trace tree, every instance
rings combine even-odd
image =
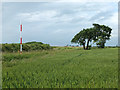
[[[81,31],[77,34],[76,34],[72,40],[71,41],[71,42],[81,44],[79,45],[83,45],[84,50],[85,48],[85,39],[83,33],[84,31],[83,30]]]
[[[94,30],[96,29],[92,28],[89,28],[81,30],[78,34],[77,33],[71,41],[73,43],[77,43],[84,46],[83,47],[83,48],[88,50],[89,48],[89,42],[91,42],[93,40],[94,36]],[[86,43],[87,45],[85,48]]]
[[[89,48],[89,43],[92,41],[97,42],[95,43],[99,46],[97,47],[104,48],[106,41],[107,40],[109,40],[111,35],[110,36],[112,29],[109,27],[104,25],[94,24],[93,25],[94,27],[93,28],[89,28],[81,30],[78,34],[77,33],[71,41],[73,43],[77,43],[84,46],[83,47],[83,48],[88,50]],[[85,46],[86,45],[88,46]]]
[[[97,42],[95,43],[99,46],[97,47],[104,48],[105,46],[106,40],[109,40],[110,38],[112,29],[109,27],[104,25],[94,24],[93,23],[94,28],[96,31],[96,36],[95,37],[97,38],[94,38],[94,42]]]

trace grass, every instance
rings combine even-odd
[[[118,82],[118,49],[116,48],[95,49],[87,50],[82,50],[81,48],[75,47],[71,48],[63,47],[59,47],[52,50],[45,51],[28,52],[24,52],[21,56],[17,53],[3,53],[3,57],[8,57],[4,59],[3,60],[3,68],[2,73],[3,71],[2,82],[2,87],[5,88],[54,88],[117,88]],[[7,61],[7,58],[10,58],[10,60]]]

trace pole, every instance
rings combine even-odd
[[[22,54],[22,25],[20,21],[20,54]]]

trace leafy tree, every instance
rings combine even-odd
[[[93,25],[94,27],[93,28],[89,28],[81,30],[78,34],[77,33],[71,41],[73,43],[77,43],[84,46],[83,47],[83,48],[89,50],[87,49],[91,49],[88,47],[90,47],[89,43],[92,41],[97,42],[95,43],[99,46],[97,47],[104,48],[106,41],[107,40],[109,40],[111,35],[110,36],[112,29],[109,27],[104,25],[94,24]]]
[[[73,43],[77,43],[81,45],[83,45],[84,50],[85,49],[89,49],[89,42],[91,42],[93,40],[94,36],[94,31],[95,33],[94,28],[89,28],[81,30],[78,34],[77,33],[71,41]],[[87,45],[85,48],[86,43]]]
[[[97,47],[104,48],[105,46],[106,40],[109,40],[110,38],[112,29],[109,27],[104,25],[94,24],[93,23],[94,28],[96,31],[96,35],[94,39],[94,42],[97,42],[95,43],[99,46]]]
[[[77,34],[76,34],[72,40],[70,41],[73,43],[77,43],[84,46],[83,47],[85,50],[85,39],[83,33],[84,31],[83,30],[81,31]]]

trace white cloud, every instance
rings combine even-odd
[[[50,10],[48,11],[43,11],[41,12],[39,11],[27,13],[20,13],[18,16],[23,20],[21,21],[32,22],[36,22],[37,21],[44,22],[49,23],[47,22],[56,23],[64,23],[71,22],[74,18],[75,17],[77,16],[65,15],[67,14],[60,15],[59,16],[60,12],[54,10]]]
[[[92,18],[95,19],[97,18],[97,20],[102,20],[107,18],[105,16],[109,13],[111,13],[111,11],[107,12],[105,11],[112,10],[113,6],[110,5],[106,3],[102,3],[98,5],[98,2],[97,4],[95,3],[84,3],[80,4],[80,6],[76,3],[74,3],[74,5],[77,4],[77,6],[75,7],[64,8],[65,11],[66,8],[66,11],[68,11],[70,8],[69,14],[66,12],[64,12],[63,12],[62,8],[61,10],[57,10],[57,7],[58,9],[59,5],[61,5],[60,3],[52,4],[51,2],[51,5],[56,5],[56,10],[54,7],[52,11],[52,8],[51,10],[37,11],[24,13],[20,13],[18,16],[22,18],[22,20],[29,22],[37,21],[46,22],[57,23],[55,22],[60,23],[64,23],[75,22],[73,23],[83,22],[81,23],[85,22],[91,18],[92,20]],[[66,2],[65,4],[63,3],[64,5],[62,7],[66,5]],[[43,6],[46,7],[48,6]],[[111,16],[106,16],[109,17]],[[69,5],[68,3],[67,5]],[[83,5],[84,4],[86,5]],[[99,15],[96,15],[97,14]]]
[[[56,30],[54,30],[53,34],[60,33],[62,32],[62,34],[64,30],[60,29]]]
[[[52,18],[56,16],[58,13],[59,15],[59,12],[52,10],[48,11],[50,10],[46,11],[40,11],[42,12],[38,11],[27,13],[20,13],[18,16],[23,20],[28,22],[39,21],[47,21],[52,20]]]
[[[118,12],[116,12],[116,14],[115,12],[109,20],[112,24],[118,25]]]
[[[118,37],[118,12],[117,12],[113,13],[113,15],[111,17],[104,21],[102,22],[104,23],[112,28],[112,37]]]
[[[69,15],[62,15],[60,16],[55,18],[56,20],[56,22],[64,23],[68,22],[67,23],[73,20],[73,19],[74,18]]]
[[[56,2],[118,2],[120,0],[105,0],[107,1],[103,0],[56,0]]]
[[[119,2],[119,0],[105,0],[107,1],[103,0],[2,0],[2,2]]]

